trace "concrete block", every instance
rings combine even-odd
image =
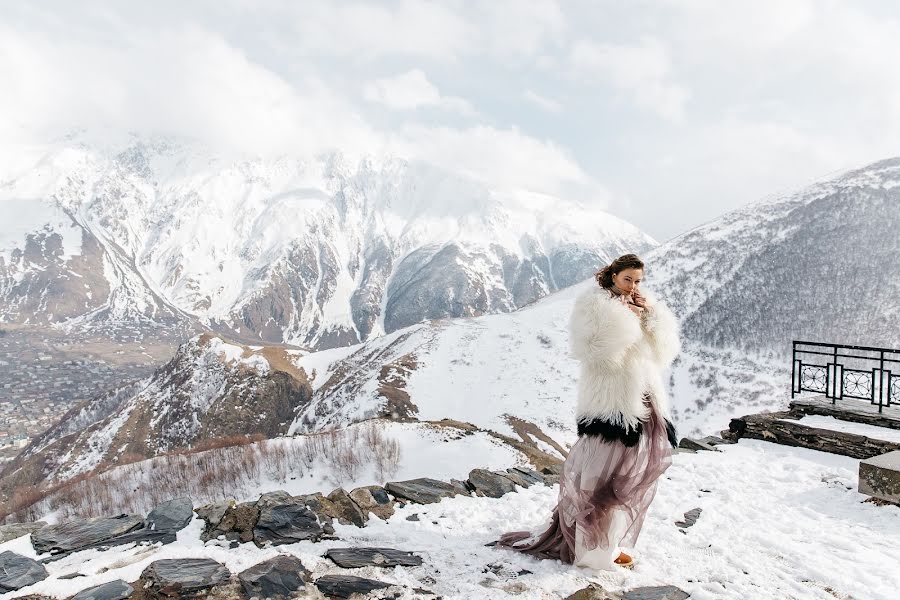
[[[896,450],[887,453],[860,461],[859,466],[859,492],[871,496],[892,502],[900,503],[900,450]]]

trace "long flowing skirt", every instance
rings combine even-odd
[[[502,535],[498,544],[541,558],[556,559],[579,566],[611,570],[622,546],[633,547],[639,536],[647,510],[656,492],[657,480],[671,464],[672,454],[664,419],[648,400],[651,409],[638,445],[627,447],[619,441],[608,442],[599,437],[582,435],[573,446],[563,466],[560,482],[559,499],[547,528],[537,535],[527,531],[511,532]]]

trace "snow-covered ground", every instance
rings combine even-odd
[[[674,584],[690,593],[693,600],[766,599],[829,600],[839,599],[894,600],[900,587],[900,570],[895,550],[900,546],[900,508],[862,502],[866,497],[856,492],[858,460],[754,440],[743,440],[718,452],[678,454],[662,480],[634,553],[637,565],[633,572],[594,572],[551,561],[540,561],[508,551],[483,546],[504,531],[541,527],[555,503],[557,488],[537,486],[496,499],[459,497],[426,506],[410,505],[398,511],[387,524],[373,519],[365,529],[336,525],[339,541],[294,544],[261,550],[247,543],[234,550],[198,541],[202,523],[196,520],[178,535],[178,541],[165,547],[86,551],[49,564],[50,579],[17,592],[0,595],[0,600],[38,592],[62,598],[84,588],[115,579],[135,580],[149,563],[162,558],[207,557],[220,561],[235,573],[282,552],[297,555],[316,577],[341,570],[321,556],[328,547],[355,545],[389,546],[418,552],[425,559],[422,567],[385,570],[370,568],[351,570],[355,574],[432,590],[445,598],[480,598],[559,599],[595,581],[610,589],[625,589],[642,585]],[[35,557],[27,536],[0,545],[0,551],[9,550]],[[697,523],[683,532],[673,523],[694,507],[703,509]],[[59,581],[59,576],[76,571],[87,577]],[[499,575],[486,569],[499,563]],[[417,512],[419,521],[405,520]],[[531,573],[514,576],[524,568]]]
[[[861,423],[840,420],[830,416],[814,415],[807,415],[802,418],[797,420],[793,419],[781,419],[788,421],[811,427],[865,436],[869,438],[886,441],[900,443],[900,429],[892,429]]]

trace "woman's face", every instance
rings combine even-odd
[[[642,279],[643,273],[642,269],[629,268],[612,275],[612,279],[615,286],[626,294],[630,294],[639,289],[639,285]]]

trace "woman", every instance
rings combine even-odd
[[[498,544],[542,558],[551,558],[589,568],[612,570],[618,566],[633,567],[633,560],[618,547],[635,545],[647,510],[654,496],[658,477],[669,467],[676,438],[661,374],[679,352],[678,324],[670,309],[639,289],[643,274],[643,262],[632,253],[618,258],[595,275],[599,286],[586,291],[577,298],[570,321],[570,353],[582,363],[576,410],[578,437],[563,466],[558,502],[548,528],[534,540],[530,532],[504,533]]]

